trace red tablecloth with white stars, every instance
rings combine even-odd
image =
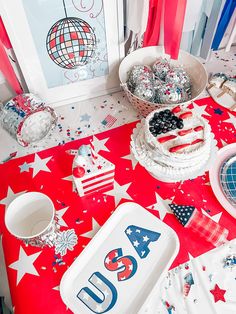
[[[136,162],[130,154],[130,136],[137,122],[134,122],[97,135],[100,154],[116,165],[114,190],[104,193],[98,193],[80,198],[74,190],[72,182],[72,165],[73,157],[65,152],[70,149],[76,149],[83,144],[89,144],[90,138],[83,139],[42,151],[38,153],[15,159],[0,165],[0,231],[3,235],[2,239],[13,304],[16,314],[59,313],[69,313],[62,301],[59,292],[59,286],[62,275],[89,242],[98,229],[102,226],[115,209],[117,205],[128,200],[137,202],[174,229],[178,235],[180,242],[180,251],[172,266],[172,268],[188,261],[190,256],[196,257],[212,249],[213,245],[203,240],[199,240],[198,235],[184,229],[174,216],[167,211],[159,208],[156,198],[156,192],[160,195],[164,201],[189,205],[193,205],[207,215],[219,218],[219,223],[229,229],[229,239],[236,238],[235,220],[221,206],[214,195],[210,186],[208,173],[195,179],[177,183],[164,183],[155,179],[141,166]],[[74,228],[78,236],[78,244],[62,258],[56,256],[53,249],[47,248],[42,249],[30,246],[26,247],[24,243],[10,235],[4,225],[4,217],[5,207],[18,195],[27,191],[37,191],[45,193],[53,200],[62,230]],[[193,104],[193,110],[208,120],[215,135],[219,148],[227,144],[236,142],[236,115],[215,103],[211,98],[200,100]]]

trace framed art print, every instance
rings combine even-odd
[[[123,41],[123,0],[117,0],[14,0],[8,1],[0,0],[2,16],[27,85],[30,92],[37,94],[49,104],[57,106],[76,101],[94,97],[119,90],[118,68],[120,60],[124,56]]]

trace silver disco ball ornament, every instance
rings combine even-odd
[[[82,19],[74,17],[68,17],[58,21],[52,26],[47,35],[46,42],[47,51],[50,57],[54,63],[63,68],[68,69],[75,69],[82,65],[86,65],[90,60],[94,53],[96,45],[96,37],[94,31],[90,25]]]

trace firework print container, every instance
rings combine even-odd
[[[13,98],[6,103],[1,106],[0,111],[0,121],[3,128],[13,137],[17,140],[19,144],[23,146],[27,146],[32,143],[40,140],[47,135],[50,130],[56,125],[57,117],[53,109],[49,106],[45,106],[44,102],[33,94],[28,93],[19,95]]]

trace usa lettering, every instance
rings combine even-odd
[[[91,288],[87,287],[84,287],[78,292],[77,297],[85,306],[95,313],[104,313],[113,308],[117,301],[118,293],[114,284],[98,271],[93,273],[88,280]],[[113,272],[117,272],[117,283],[131,279],[136,273],[138,268],[138,263],[134,256],[130,255],[124,255],[122,248],[117,248],[110,251],[104,258],[104,266],[106,270]],[[160,236],[160,233],[156,232],[136,226],[131,225],[126,228],[125,233],[131,243],[133,251],[140,259],[144,259],[150,254],[149,244],[158,240]]]

